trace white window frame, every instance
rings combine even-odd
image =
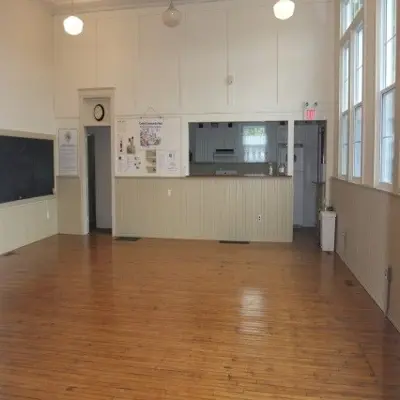
[[[343,179],[347,179],[349,170],[349,159],[348,155],[349,139],[349,124],[350,118],[349,114],[350,106],[350,55],[350,42],[346,41],[341,48],[340,65],[341,65],[340,80],[340,99],[339,128],[339,154],[338,171],[338,175]],[[344,72],[344,52],[346,49],[348,53],[346,63],[347,61],[347,78],[345,81]],[[344,142],[344,135],[343,122],[346,118],[347,120],[346,140]],[[346,161],[345,172],[343,166],[343,149],[346,148]],[[345,88],[347,89],[347,93],[343,93]],[[342,104],[346,101],[347,107]],[[347,82],[347,85],[344,83]]]
[[[341,37],[345,36],[349,30],[354,21],[360,13],[364,8],[364,4],[365,0],[340,0],[340,31]],[[345,20],[346,16],[346,23],[348,26],[344,29]],[[359,6],[356,10],[355,5],[359,2]]]
[[[394,82],[388,85],[387,86],[385,81],[386,63],[385,51],[387,44],[393,39],[395,43],[394,47],[396,52],[397,33],[395,27],[394,35],[388,39],[384,38],[384,32],[387,26],[386,15],[386,10],[387,0],[379,0],[377,3],[378,10],[377,11],[377,61],[377,102],[376,104],[377,116],[375,144],[375,187],[391,192],[394,188],[394,183],[396,176],[395,165],[396,151],[399,151],[396,147],[396,140],[395,136],[396,132],[394,130],[393,150],[392,179],[390,183],[381,180],[382,155],[383,125],[383,98],[393,91],[395,99],[396,97],[396,64],[395,69]],[[395,52],[394,57],[395,63],[397,54]],[[396,6],[396,0],[393,2]],[[396,17],[396,8],[394,14]]]
[[[349,77],[353,82],[353,88],[351,108],[351,122],[352,128],[350,131],[350,135],[352,139],[351,148],[351,165],[350,163],[351,180],[356,183],[362,183],[364,167],[364,125],[365,127],[364,118],[364,106],[363,102],[364,96],[364,77],[365,37],[364,25],[361,22],[353,32],[353,43],[352,47],[353,55],[352,60],[353,64],[352,67],[353,75]],[[355,176],[355,144],[360,143],[361,158],[360,163],[360,175]],[[361,110],[362,115],[361,122],[361,132],[360,139],[356,140],[355,136],[356,128],[356,118],[358,110]],[[361,65],[358,65],[357,42],[357,36],[361,30],[363,33],[361,44],[362,48],[361,57],[362,55]],[[361,98],[356,98],[358,85],[358,73],[361,68]]]
[[[242,141],[244,162],[249,163],[265,163],[268,159],[268,136],[267,127],[265,123],[250,123],[246,124],[241,124],[241,135]],[[265,132],[257,139],[263,139],[258,143],[249,144],[251,143],[245,143],[245,139],[248,135],[247,136],[245,132],[247,128],[262,128]],[[249,157],[248,153],[250,149],[255,149],[256,153],[253,158]],[[254,141],[257,142],[257,140]]]
[[[364,5],[361,0],[361,7],[356,9],[352,6],[348,6],[351,11],[351,21],[345,32],[341,29],[342,34],[340,41],[340,102],[338,146],[338,174],[339,178],[349,180],[355,183],[362,183],[364,174],[364,143],[363,136],[365,116],[363,101],[365,90],[365,42],[364,19]],[[362,98],[358,102],[354,102],[356,69],[355,66],[355,42],[357,33],[363,28],[363,38],[362,65],[363,69],[362,80]],[[354,139],[355,119],[356,111],[362,107],[361,146],[361,177],[354,177]],[[348,105],[347,111],[343,107],[343,49],[349,47],[349,60],[348,69],[349,67],[348,97],[347,101]],[[347,117],[347,144],[343,140],[343,119]],[[347,146],[346,163],[347,161],[346,173],[342,170],[343,158],[343,147]],[[341,23],[343,28],[343,19],[342,10],[347,0],[341,0]],[[348,0],[353,6],[357,0]]]

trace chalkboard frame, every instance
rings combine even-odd
[[[0,132],[0,205],[8,204],[17,201],[40,198],[54,195],[55,181],[55,141],[53,136],[45,137],[37,135],[28,136],[16,135],[11,135]]]

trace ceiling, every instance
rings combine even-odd
[[[169,0],[74,0],[74,9],[78,12],[84,12],[115,9],[126,8],[153,7],[151,6],[163,6],[167,7],[169,3]],[[54,13],[59,13],[70,12],[72,1],[70,0],[42,0],[49,5]],[[218,1],[216,0],[174,0],[174,4],[178,5],[184,3],[196,3]]]

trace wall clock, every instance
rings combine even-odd
[[[94,116],[95,120],[99,122],[103,120],[105,116],[105,110],[103,105],[101,104],[97,104],[94,108]]]

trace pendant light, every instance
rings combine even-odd
[[[274,6],[273,8],[274,14],[276,18],[282,20],[286,20],[293,16],[295,8],[295,3],[291,0],[279,0]]]
[[[65,32],[70,35],[76,36],[82,33],[84,24],[82,20],[78,17],[74,15],[74,2],[75,1],[71,0],[71,7],[72,15],[71,15],[65,19],[63,23]]]
[[[173,1],[171,0],[168,8],[163,12],[162,17],[163,22],[167,27],[171,27],[172,28],[178,26],[181,20],[181,12],[173,6]]]

